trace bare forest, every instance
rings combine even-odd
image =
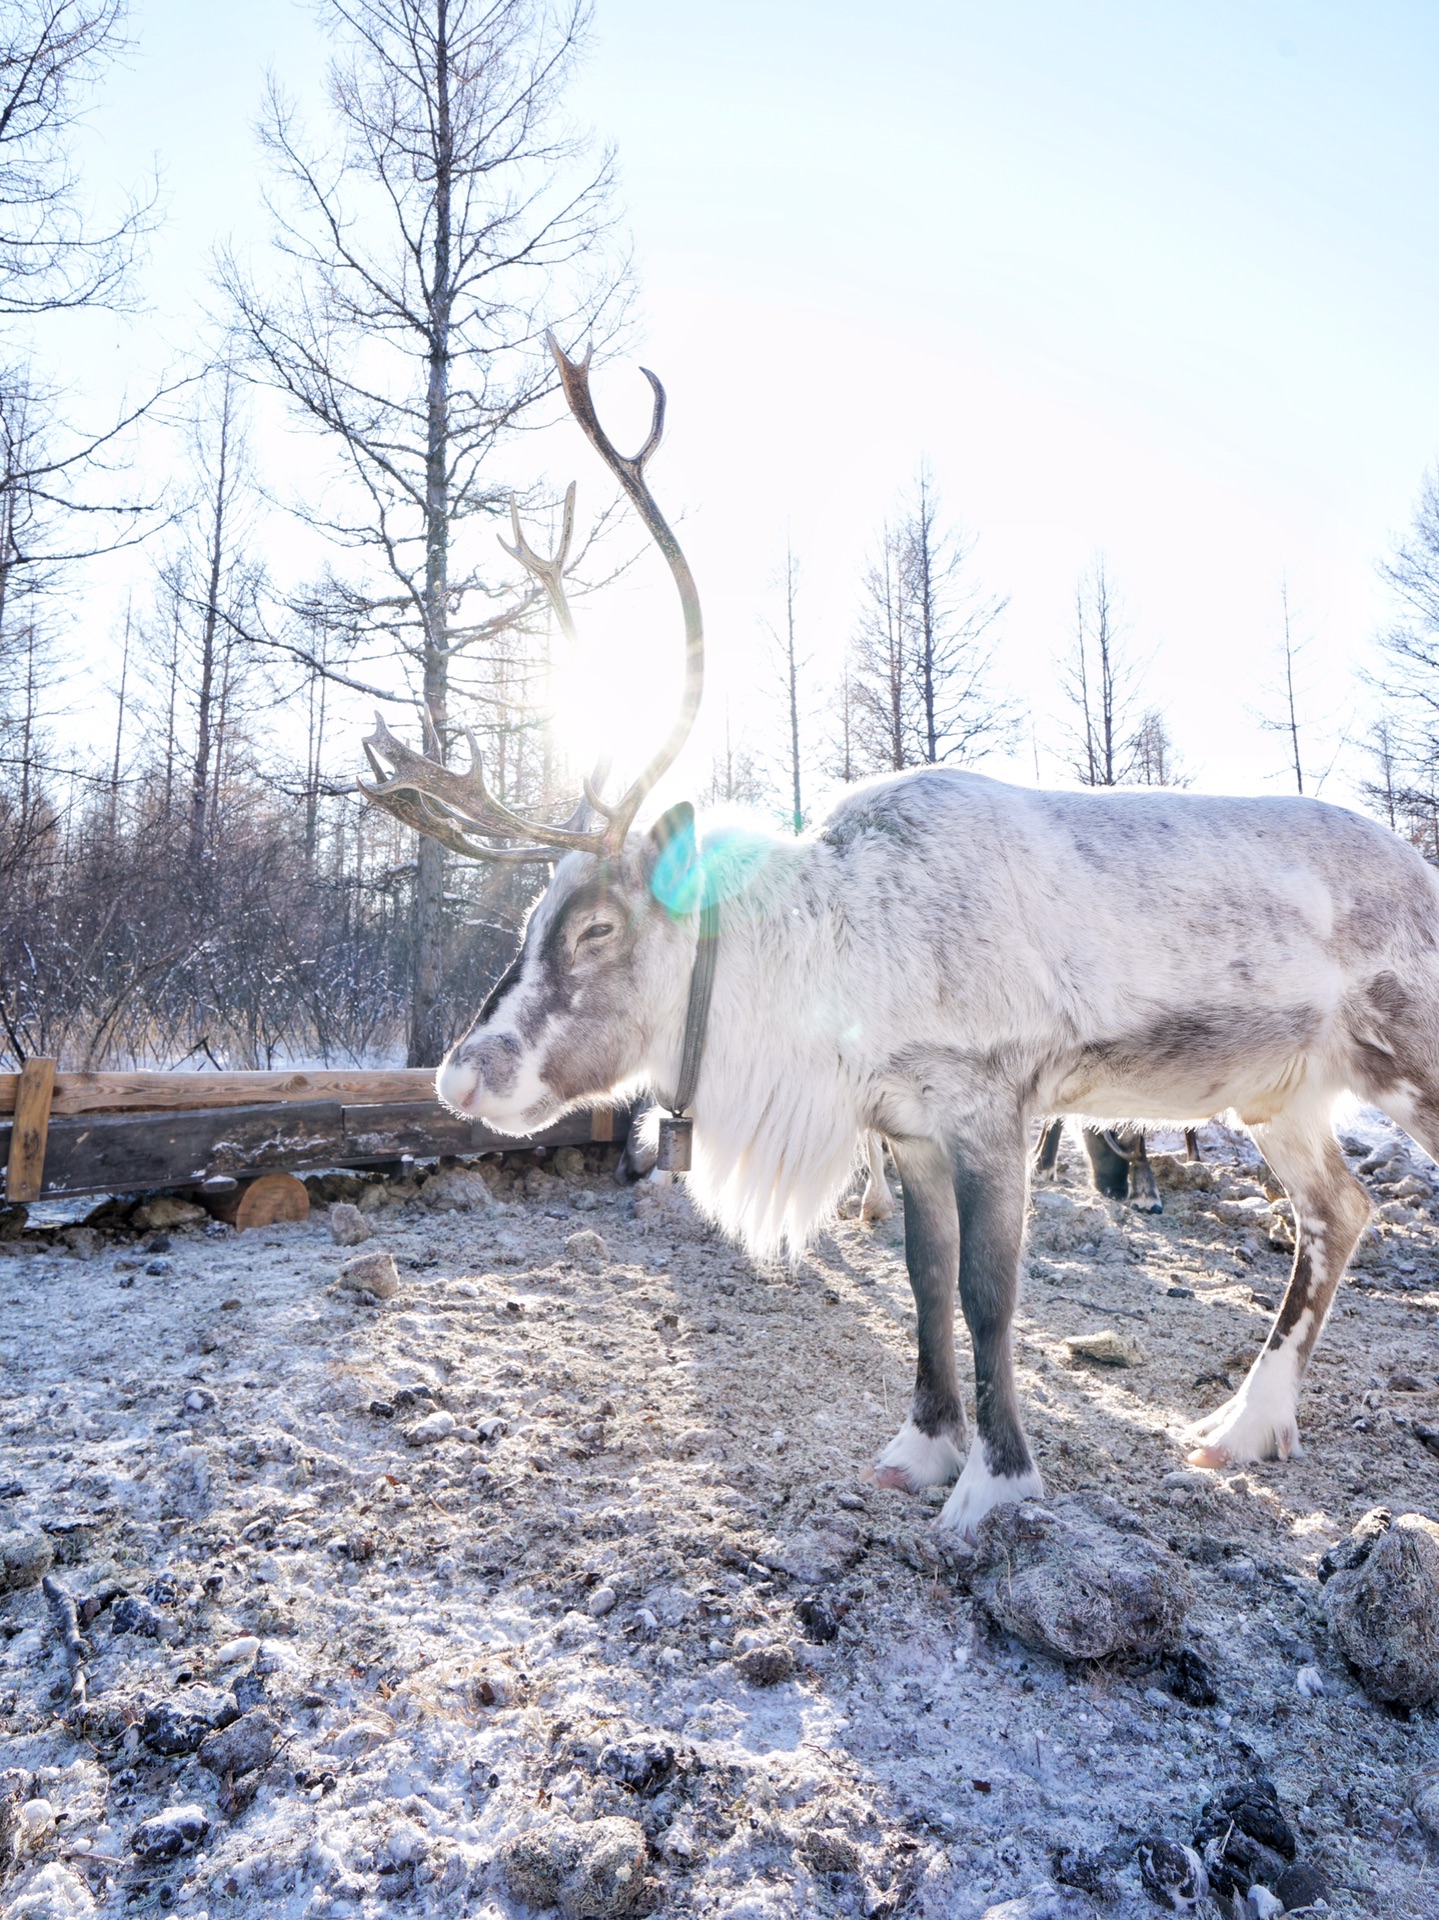
[[[359,733],[370,708],[461,765],[472,733],[498,798],[544,818],[577,786],[552,727],[555,635],[542,591],[502,550],[512,501],[556,539],[567,512],[558,497],[515,481],[514,448],[557,413],[546,328],[605,355],[634,345],[633,282],[611,156],[570,126],[564,97],[591,26],[584,7],[519,0],[324,0],[334,51],[320,120],[300,114],[278,74],[259,108],[259,171],[272,242],[262,258],[231,256],[216,228],[210,321],[190,358],[102,420],[57,374],[52,329],[74,311],[131,307],[143,294],[145,246],[163,211],[145,183],[98,196],[79,168],[75,133],[130,51],[121,0],[15,0],[0,43],[0,873],[0,1055],[52,1055],[69,1067],[436,1061],[508,957],[533,890],[521,869],[479,870],[355,797]],[[849,634],[816,632],[802,556],[781,540],[769,606],[755,609],[756,701],[729,692],[708,718],[707,763],[690,775],[701,800],[758,808],[783,830],[806,831],[839,785],[924,764],[1040,766],[1040,728],[1004,660],[1006,596],[987,579],[981,545],[922,460],[855,565]],[[1439,859],[1439,494],[1428,481],[1411,528],[1382,565],[1395,618],[1371,656],[1382,718],[1368,742],[1316,732],[1288,597],[1267,726],[1278,740],[1278,781],[1312,793],[1345,750],[1373,809]],[[1127,621],[1120,587],[1101,556],[1077,584],[1072,632],[1055,632],[1050,691],[1062,717],[1043,743],[1051,768],[1088,786],[1188,784],[1165,713],[1145,688],[1153,645]],[[566,560],[572,595],[610,579],[632,556],[603,511],[595,534]],[[297,530],[309,566],[281,574],[268,559],[277,520]],[[106,602],[104,562],[129,554],[128,590]],[[324,485],[291,486],[290,450]]]

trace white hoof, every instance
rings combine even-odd
[[[900,1430],[876,1461],[875,1478],[878,1484],[915,1493],[928,1486],[946,1484],[955,1479],[964,1461],[959,1444],[944,1434],[932,1436],[923,1432],[908,1418]]]
[[[887,1220],[894,1214],[894,1203],[887,1188],[873,1194],[867,1188],[860,1205],[860,1218],[863,1223],[876,1224]]]
[[[1301,1456],[1294,1393],[1285,1391],[1283,1383],[1264,1371],[1262,1358],[1236,1395],[1190,1427],[1185,1438],[1198,1443],[1187,1456],[1190,1465],[1213,1468],[1274,1459],[1287,1460]]]
[[[972,1539],[979,1524],[988,1512],[1001,1505],[1044,1497],[1043,1481],[1036,1468],[1021,1476],[996,1476],[989,1469],[982,1440],[976,1438],[959,1480],[942,1509],[938,1523],[941,1531]]]

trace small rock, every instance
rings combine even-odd
[[[142,1201],[130,1214],[130,1224],[139,1231],[164,1230],[202,1224],[209,1218],[202,1206],[174,1195],[161,1194]]]
[[[593,1618],[599,1618],[609,1613],[614,1607],[617,1601],[617,1595],[615,1589],[607,1585],[602,1585],[595,1588],[590,1594],[587,1605],[587,1611]]]
[[[359,1245],[371,1238],[371,1228],[358,1207],[349,1202],[337,1202],[330,1207],[328,1219],[329,1230],[333,1241],[339,1246],[350,1247]]]
[[[1136,1367],[1144,1362],[1146,1354],[1138,1341],[1111,1329],[1102,1329],[1094,1332],[1069,1337],[1061,1344],[1071,1361],[1121,1368]]]
[[[131,1845],[137,1856],[150,1864],[171,1860],[192,1851],[202,1843],[210,1829],[210,1822],[202,1807],[192,1804],[171,1808],[142,1822],[133,1835]]]
[[[1107,1904],[1117,1901],[1120,1893],[1119,1882],[1101,1854],[1080,1848],[1061,1851],[1052,1860],[1055,1879],[1064,1885],[1076,1888]]]
[[[20,1528],[0,1533],[0,1592],[23,1589],[36,1585],[50,1569],[54,1561],[54,1548],[48,1536],[39,1529]]]
[[[406,1443],[414,1448],[435,1444],[454,1435],[457,1424],[454,1415],[444,1410],[437,1410],[405,1431]]]
[[[581,1824],[561,1818],[534,1826],[513,1837],[500,1851],[501,1869],[512,1894],[536,1908],[559,1907],[566,1920],[604,1920],[636,1911],[647,1893],[644,1872],[647,1849],[643,1831],[637,1822],[616,1815]]]
[[[207,1735],[198,1749],[199,1764],[217,1775],[237,1777],[267,1764],[274,1746],[277,1724],[263,1709],[257,1708],[244,1714],[227,1726]]]
[[[608,1259],[608,1247],[602,1236],[594,1229],[581,1229],[569,1235],[565,1243],[567,1252],[571,1259],[588,1268],[596,1268]]]
[[[752,1685],[760,1687],[769,1687],[787,1680],[794,1672],[795,1662],[793,1649],[785,1644],[752,1647],[736,1659],[735,1666],[742,1678]]]
[[[54,1806],[47,1798],[37,1797],[23,1803],[19,1808],[18,1821],[21,1843],[25,1847],[35,1847],[56,1825]]]
[[[173,1262],[169,1259],[162,1256],[147,1261],[144,1268],[145,1275],[153,1277],[165,1277],[174,1271]]]
[[[1387,1507],[1377,1507],[1366,1512],[1355,1525],[1349,1534],[1325,1551],[1318,1564],[1318,1580],[1325,1584],[1335,1573],[1354,1570],[1363,1564],[1373,1547],[1392,1525],[1393,1515]]]
[[[477,1169],[456,1167],[441,1167],[426,1182],[421,1194],[423,1204],[438,1212],[476,1212],[490,1210],[495,1204],[494,1194],[481,1173]]]
[[[195,1687],[183,1691],[172,1699],[151,1705],[141,1725],[140,1736],[143,1744],[153,1752],[165,1756],[195,1753],[208,1734],[233,1722],[240,1716],[234,1695],[214,1689]]]
[[[558,1177],[566,1181],[581,1178],[585,1170],[584,1156],[581,1150],[573,1146],[563,1146],[555,1151],[552,1161],[553,1170]]]
[[[1285,1904],[1277,1895],[1264,1885],[1256,1882],[1250,1886],[1246,1900],[1246,1911],[1251,1920],[1273,1920],[1273,1916],[1282,1914],[1285,1910]]]
[[[342,1287],[367,1294],[378,1300],[391,1299],[399,1290],[399,1276],[393,1254],[383,1249],[376,1249],[348,1261],[340,1268],[339,1283]]]
[[[996,1508],[979,1524],[971,1583],[971,1593],[998,1625],[1029,1646],[1064,1659],[1100,1659],[1121,1651],[1157,1653],[1175,1642],[1194,1595],[1184,1563],[1110,1501],[1101,1516],[1094,1500],[1080,1501],[1071,1495],[1046,1507],[1030,1501]],[[1115,1506],[1120,1526],[1106,1509]]]
[[[1396,1705],[1417,1706],[1439,1699],[1439,1524],[1419,1514],[1402,1514],[1376,1540],[1359,1566],[1334,1573],[1324,1589],[1325,1611],[1331,1635],[1371,1696]]]
[[[133,1634],[139,1637],[158,1639],[163,1637],[165,1623],[159,1610],[146,1599],[137,1595],[123,1595],[115,1601],[111,1610],[111,1629],[114,1634]]]
[[[1204,1863],[1192,1848],[1160,1837],[1140,1842],[1137,1853],[1143,1884],[1158,1905],[1172,1912],[1194,1912],[1208,1896],[1209,1882]]]
[[[1206,1803],[1193,1840],[1206,1865],[1212,1891],[1226,1897],[1241,1898],[1253,1883],[1272,1885],[1298,1849],[1295,1833],[1283,1812],[1273,1783],[1261,1776],[1231,1784]]]
[[[1216,1487],[1216,1478],[1211,1472],[1201,1469],[1178,1469],[1167,1472],[1162,1476],[1161,1485],[1164,1491],[1204,1493],[1213,1492]]]
[[[1417,1820],[1431,1840],[1439,1842],[1439,1772],[1429,1772],[1420,1776],[1411,1786],[1411,1803]]]
[[[1188,1648],[1182,1648],[1172,1658],[1165,1669],[1164,1683],[1175,1698],[1191,1707],[1208,1708],[1219,1704],[1219,1694],[1212,1670],[1200,1656]]]
[[[1322,1697],[1326,1691],[1321,1671],[1313,1665],[1304,1665],[1296,1673],[1296,1688],[1300,1695],[1306,1699]]]
[[[1276,1881],[1274,1890],[1286,1912],[1303,1911],[1316,1906],[1320,1900],[1329,1901],[1328,1884],[1318,1869],[1306,1863],[1295,1863],[1286,1867]]]
[[[1416,1376],[1407,1372],[1397,1372],[1390,1377],[1389,1385],[1392,1391],[1408,1393],[1424,1391],[1424,1383]]]
[[[655,1742],[630,1745],[615,1745],[605,1748],[600,1756],[600,1770],[640,1796],[653,1794],[673,1775],[677,1762],[676,1750],[671,1744]]]
[[[104,1242],[101,1235],[94,1227],[79,1225],[63,1229],[61,1240],[73,1257],[83,1260],[95,1259],[102,1251]]]
[[[808,1595],[800,1598],[795,1604],[794,1611],[809,1639],[818,1644],[830,1642],[838,1636],[839,1620],[835,1611],[822,1595]]]

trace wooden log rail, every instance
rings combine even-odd
[[[263,1173],[374,1165],[409,1158],[470,1155],[622,1138],[627,1115],[604,1112],[571,1114],[535,1136],[517,1139],[451,1113],[434,1096],[432,1070],[249,1073],[171,1072],[111,1074],[53,1074],[53,1093],[47,1083],[54,1063],[31,1061],[23,1074],[0,1075],[0,1113],[14,1116],[0,1127],[0,1154],[7,1156],[6,1199],[11,1202],[96,1193],[230,1186]]]

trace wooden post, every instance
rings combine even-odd
[[[590,1139],[595,1143],[612,1141],[614,1136],[614,1114],[612,1109],[592,1109]]]
[[[6,1200],[13,1204],[36,1202],[40,1199],[43,1185],[43,1173],[56,1065],[53,1059],[32,1058],[24,1063],[17,1085],[5,1190]]]

